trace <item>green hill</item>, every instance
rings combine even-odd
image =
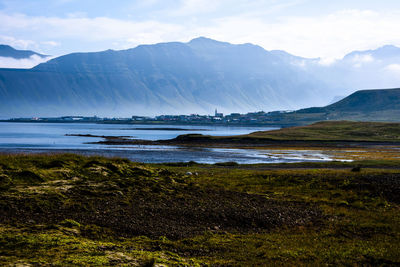
[[[362,90],[358,91],[343,99],[324,108],[331,112],[362,112],[367,113],[383,111],[388,110],[400,110],[400,89],[383,89],[379,90]]]
[[[356,121],[396,122],[400,122],[400,88],[395,89],[361,90],[360,90],[333,104],[323,107],[315,107],[303,109],[287,113],[277,113],[271,116],[270,123],[292,126],[295,125],[306,125],[320,121],[339,121],[343,120]]]

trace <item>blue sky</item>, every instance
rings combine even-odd
[[[126,49],[142,44],[173,41],[186,41],[201,36],[234,43],[255,43],[268,50],[277,49],[285,50],[296,55],[307,57],[340,58],[345,54],[354,50],[373,49],[386,44],[400,45],[400,0],[339,0],[335,1],[321,0],[162,0],[145,0],[139,1],[117,0],[112,1],[88,0],[0,0],[0,43],[6,43],[20,49],[30,49],[51,55],[59,55],[80,51],[99,51],[109,49]]]

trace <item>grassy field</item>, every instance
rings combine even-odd
[[[294,140],[317,141],[321,140],[324,141],[373,141],[393,142],[400,141],[400,123],[365,122],[341,121],[327,121],[323,122],[320,122],[307,126],[287,128],[273,131],[262,132],[257,132],[247,135],[248,137],[261,138],[265,138],[275,140]]]
[[[231,163],[212,165],[202,165],[194,163],[164,164],[140,164],[121,159],[109,159],[98,157],[67,155],[0,155],[0,265],[53,265],[58,266],[103,265],[138,266],[173,265],[207,266],[303,265],[379,265],[388,266],[400,264],[400,161],[376,161],[345,163],[250,165],[238,165]]]
[[[259,131],[245,135],[235,136],[207,136],[196,134],[191,134],[179,136],[176,140],[179,141],[216,141],[235,141],[248,142],[257,141],[261,142],[276,141],[287,141],[291,142],[296,141],[313,141],[366,142],[400,142],[400,123],[368,122],[340,121],[323,121],[311,125],[286,128],[270,131]]]

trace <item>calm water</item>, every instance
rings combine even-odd
[[[165,125],[156,126],[150,125],[119,125],[72,123],[0,123],[0,152],[34,153],[69,152],[91,155],[113,156],[129,158],[134,161],[159,163],[160,162],[184,162],[192,160],[201,163],[211,163],[233,161],[240,163],[263,163],[309,161],[331,160],[330,157],[317,151],[289,151],[279,156],[272,151],[266,150],[228,149],[206,148],[190,148],[174,146],[129,146],[125,145],[117,146],[110,146],[98,144],[86,144],[90,142],[94,142],[102,140],[101,138],[66,136],[66,134],[86,134],[110,136],[128,136],[135,138],[149,140],[171,139],[181,134],[196,133],[221,136],[246,134],[251,132],[263,130],[269,130],[273,128],[251,127],[200,126],[187,126]],[[134,128],[184,128],[190,131],[172,130],[154,130],[150,129],[140,130]]]

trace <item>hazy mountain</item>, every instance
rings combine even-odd
[[[393,46],[387,46],[374,50],[352,52],[340,60],[329,62],[316,58],[310,59],[295,56],[280,50],[267,51],[260,47],[252,44],[235,45],[200,37],[186,43],[173,42],[150,45],[141,45],[132,49],[117,51],[110,50],[93,53],[75,53],[59,57],[27,70],[0,69],[0,117],[79,115],[119,116],[194,113],[211,114],[215,108],[223,112],[238,112],[284,110],[326,105],[339,95],[347,95],[359,89],[368,88],[394,88],[400,86],[400,48]]]
[[[234,45],[205,38],[198,38],[186,43],[164,43],[153,45],[142,45],[135,48],[121,51],[107,51],[95,53],[76,53],[56,58],[28,70],[20,70],[6,69],[0,70],[0,115],[5,116],[53,116],[69,114],[80,114],[108,116],[128,116],[134,114],[187,113],[212,113],[215,108],[224,112],[243,112],[261,110],[292,109],[323,103],[331,98],[326,99],[328,86],[310,74],[283,60],[280,56],[252,44]]]
[[[329,62],[325,62],[319,59],[309,60],[299,60],[294,63],[302,66],[305,71],[314,73],[317,77],[336,89],[339,94],[347,94],[359,89],[372,88],[397,88],[400,84],[400,48],[391,45],[387,45],[375,50],[357,51],[348,54],[340,60]]]
[[[0,68],[27,68],[31,68],[43,62],[44,62],[51,58],[49,56],[40,54],[33,51],[27,50],[17,50],[7,45],[0,45]]]
[[[46,57],[48,56],[37,53],[33,51],[27,50],[17,50],[7,45],[0,45],[0,57],[8,57],[16,59],[21,59],[28,58],[34,55],[41,57]]]
[[[400,55],[400,48],[397,47],[392,45],[386,45],[384,46],[374,50],[359,51],[355,51],[350,53],[343,58],[346,61],[352,61],[356,58],[358,57],[362,57],[366,55],[371,56],[376,59],[380,60],[387,59],[393,59],[393,57],[399,59]]]

